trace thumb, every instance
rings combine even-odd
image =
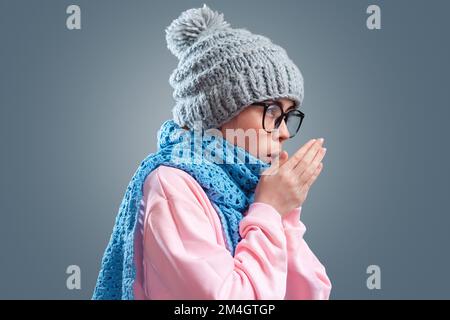
[[[284,164],[288,159],[289,156],[287,151],[284,150],[280,153],[279,158],[279,162],[280,160],[279,164],[280,166]]]

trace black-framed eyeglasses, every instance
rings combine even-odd
[[[284,119],[290,135],[289,138],[293,137],[297,134],[305,116],[303,112],[297,109],[293,109],[286,112],[284,112],[281,103],[277,101],[273,101],[269,102],[257,102],[250,105],[260,106],[264,107],[264,112],[262,122],[264,130],[269,133],[273,132],[276,129],[278,129]]]

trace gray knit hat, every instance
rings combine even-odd
[[[301,72],[288,56],[285,50],[262,35],[252,34],[249,30],[233,28],[223,19],[223,15],[213,11],[204,4],[202,8],[195,8],[185,11],[166,28],[166,35],[167,47],[179,60],[178,65],[169,78],[169,83],[174,89],[173,96],[176,102],[172,111],[175,122],[180,126],[186,126],[193,128],[196,121],[201,121],[201,125],[204,129],[217,128],[235,116],[248,105],[258,101],[272,99],[287,98],[293,100],[299,107],[302,103],[304,95],[303,80]]]

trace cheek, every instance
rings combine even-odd
[[[239,117],[237,122],[236,123],[236,127],[244,130],[253,129],[255,130],[262,129],[262,122],[260,118],[259,120],[259,115],[251,112],[248,112]]]
[[[261,135],[258,139],[258,148],[261,155],[265,155],[269,152],[270,142],[266,136]]]
[[[249,110],[244,111],[235,118],[226,126],[232,128],[239,128],[244,131],[251,130],[255,130],[255,135],[246,135],[244,139],[226,139],[231,142],[245,149],[254,156],[264,161],[268,161],[267,154],[271,152],[273,142],[270,134],[267,133],[263,130],[261,114],[256,110]]]
[[[270,135],[264,135],[266,136],[261,136],[258,141],[258,146],[259,152],[262,158],[267,157],[267,154],[272,153],[278,151],[278,148],[276,148],[272,139]]]
[[[269,136],[266,134],[261,133],[256,139],[250,139],[248,136],[246,140],[247,151],[253,155],[254,156],[261,159],[262,160],[267,161],[271,159],[267,157],[267,154],[271,152],[271,148],[272,144]]]

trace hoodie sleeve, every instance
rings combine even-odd
[[[287,245],[281,216],[269,205],[262,203],[252,203],[240,223],[239,229],[242,239],[237,246],[234,257],[218,239],[218,231],[221,227],[219,218],[216,213],[212,214],[205,210],[208,200],[195,180],[187,174],[169,174],[167,170],[156,170],[149,178],[149,188],[144,225],[144,263],[150,264],[174,299],[277,299],[281,300],[285,297],[288,264]],[[298,276],[297,284],[303,284]]]
[[[303,237],[306,230],[305,226],[300,219],[301,211],[302,207],[298,207],[286,215],[282,217],[282,221],[284,228],[286,237],[288,254],[288,266],[287,287],[285,300],[296,300],[329,299],[330,292],[332,287],[331,283],[326,273],[326,269],[311,250]]]

